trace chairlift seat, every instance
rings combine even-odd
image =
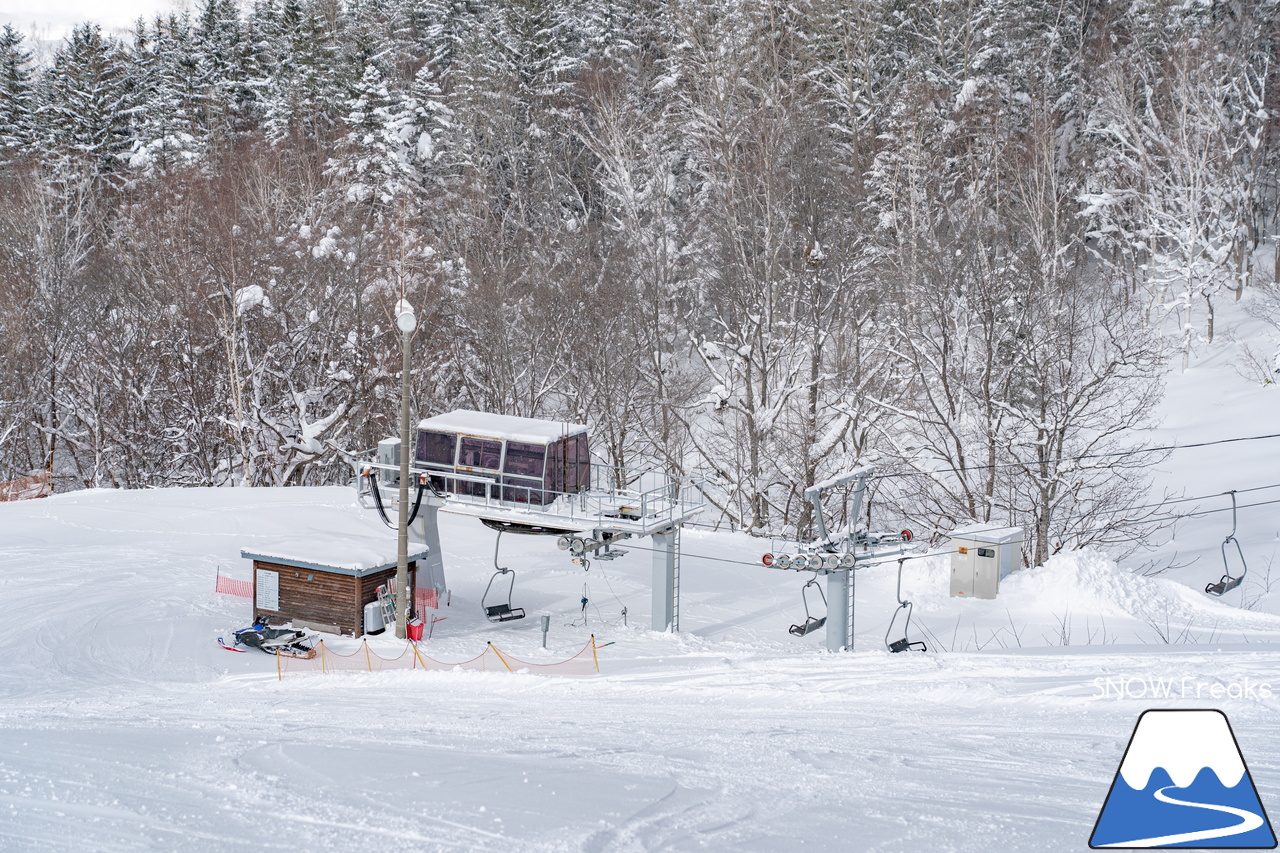
[[[789,629],[789,633],[798,637],[802,637],[823,627],[826,622],[826,616],[822,617],[809,617],[803,624],[793,624]]]
[[[1229,575],[1224,575],[1219,582],[1207,584],[1205,588],[1206,593],[1217,596],[1221,596],[1239,586],[1243,579],[1243,575],[1237,577],[1233,577]]]
[[[486,618],[494,622],[506,622],[515,620],[525,618],[527,612],[522,608],[512,608],[509,604],[503,603],[485,607]]]
[[[909,650],[914,650],[923,652],[928,650],[925,643],[921,641],[912,642],[905,638],[894,641],[889,644],[889,650],[894,653],[897,653]]]

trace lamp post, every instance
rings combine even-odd
[[[407,638],[407,623],[409,618],[410,598],[408,587],[408,517],[409,461],[411,449],[409,383],[411,364],[411,337],[417,326],[417,321],[412,306],[402,298],[396,307],[396,325],[402,334],[401,414],[398,530],[396,587],[397,593],[396,637],[403,639]]]

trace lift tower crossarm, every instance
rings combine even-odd
[[[863,466],[834,476],[809,487],[804,491],[804,498],[812,504],[819,547],[831,547],[839,540],[832,538],[827,529],[822,508],[822,498],[837,488],[853,483],[854,489],[847,503],[848,528],[845,537],[852,541],[865,492],[867,480],[875,474],[875,466]]]

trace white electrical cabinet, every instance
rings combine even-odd
[[[951,532],[952,565],[950,596],[989,599],[997,598],[1000,581],[1021,564],[1021,550],[1023,539],[1023,529],[1016,527],[998,527],[988,524],[979,523],[959,528]]]

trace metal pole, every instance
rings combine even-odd
[[[855,643],[855,616],[856,594],[856,570],[851,568],[848,572],[849,580],[848,623],[848,643],[847,647],[848,651],[854,651]]]
[[[677,629],[675,622],[675,566],[676,530],[653,534],[654,548],[652,562],[651,623],[652,630],[663,632]]]
[[[851,632],[851,606],[850,585],[852,581],[853,570],[834,570],[827,574],[827,596],[828,608],[826,628],[826,639],[827,649],[834,652],[850,650],[852,645]]]
[[[409,618],[410,596],[408,589],[408,550],[409,460],[411,451],[409,382],[411,363],[411,351],[410,342],[412,330],[402,331],[401,421],[397,561],[397,607],[396,636],[401,639],[407,638],[407,623]]]

